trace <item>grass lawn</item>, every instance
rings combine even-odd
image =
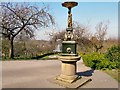
[[[105,70],[105,72],[115,79],[120,83],[120,75],[119,77],[120,73],[120,69],[116,69],[118,70],[115,69],[113,70]]]

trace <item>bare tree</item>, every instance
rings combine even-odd
[[[91,34],[87,26],[84,26],[82,25],[78,22],[73,22],[73,31],[74,41],[75,39],[78,43],[78,48],[83,49],[85,50],[83,51],[87,51],[89,47],[90,49],[91,46],[92,45],[90,40],[89,39],[91,35]],[[51,40],[55,46],[56,43],[56,40],[59,39],[64,40],[65,36],[65,31],[67,30],[61,30],[61,32],[53,33],[49,35],[52,37]]]
[[[64,31],[58,32],[54,32],[49,34],[49,35],[51,39],[50,38],[50,43],[52,46],[54,50],[57,44],[58,44],[57,40],[60,39],[62,42],[64,40],[65,34],[65,29]]]
[[[96,28],[96,33],[95,34],[91,39],[91,40],[96,52],[98,52],[101,48],[102,50],[103,46],[107,32],[108,27],[108,23],[100,22],[99,24],[98,22],[98,26],[97,24],[95,28]]]
[[[91,35],[90,31],[89,30],[88,25],[86,25],[86,26],[79,23],[80,22],[75,22],[74,20],[73,25],[73,27],[75,31],[76,39],[78,39],[83,38],[81,37],[88,38],[89,39]]]
[[[0,16],[2,20],[1,19],[0,26],[2,28],[2,32],[3,36],[7,37],[9,39],[10,43],[9,57],[12,58],[14,58],[14,51],[13,42],[16,36],[20,34],[21,31],[23,31],[28,35],[29,35],[30,38],[34,36],[34,30],[39,28],[42,27],[47,27],[53,24],[54,24],[54,22],[53,18],[49,12],[47,11],[49,11],[47,7],[45,6],[40,9],[38,7],[29,5],[24,3],[1,3],[0,5],[2,9],[2,15]]]
[[[78,51],[88,52],[88,51],[92,46],[90,39],[91,35],[91,31],[90,33],[89,28],[88,26],[90,25],[83,25],[78,22],[73,22],[73,26],[74,30],[73,31],[75,39],[78,43]]]

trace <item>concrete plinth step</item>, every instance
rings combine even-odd
[[[92,79],[88,77],[81,77],[81,78],[72,83],[69,83],[58,80],[56,78],[52,78],[48,80],[52,83],[53,83],[57,84],[66,88],[79,88],[84,85],[88,83],[90,81],[92,81]]]

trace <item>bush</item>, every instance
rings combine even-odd
[[[116,62],[112,62],[107,58],[106,58],[104,54],[101,54],[97,52],[94,52],[89,54],[83,55],[82,56],[83,60],[86,66],[88,66],[94,69],[113,69],[117,68],[117,63]]]
[[[100,62],[104,59],[103,54],[100,54],[96,52],[88,54],[85,55],[82,55],[83,60],[86,66],[88,66],[94,69],[98,68],[96,67],[100,65],[97,64],[102,63]]]
[[[113,46],[109,49],[108,50],[105,54],[105,58],[106,58],[110,61],[117,64],[117,67],[119,67],[120,63],[120,55],[119,50],[120,52],[120,46]]]

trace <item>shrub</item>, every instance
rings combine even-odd
[[[88,66],[94,69],[113,69],[117,68],[117,63],[115,62],[110,61],[108,58],[106,58],[104,54],[101,54],[97,52],[94,52],[89,54],[83,55],[81,55],[86,66]]]
[[[108,50],[105,54],[105,58],[106,58],[113,63],[116,63],[118,68],[120,64],[120,55],[119,50],[120,52],[120,46],[113,46],[109,49]]]
[[[120,46],[112,46],[109,50],[108,48],[108,52],[107,50],[105,57],[106,55],[106,59],[107,57],[110,61],[114,62],[115,61],[120,61],[120,55],[119,50],[120,52]]]
[[[97,64],[101,63],[102,60],[104,60],[104,58],[103,54],[100,54],[96,52],[88,54],[85,55],[82,55],[83,60],[86,66],[88,66],[94,69],[98,68],[96,67],[100,65]]]

